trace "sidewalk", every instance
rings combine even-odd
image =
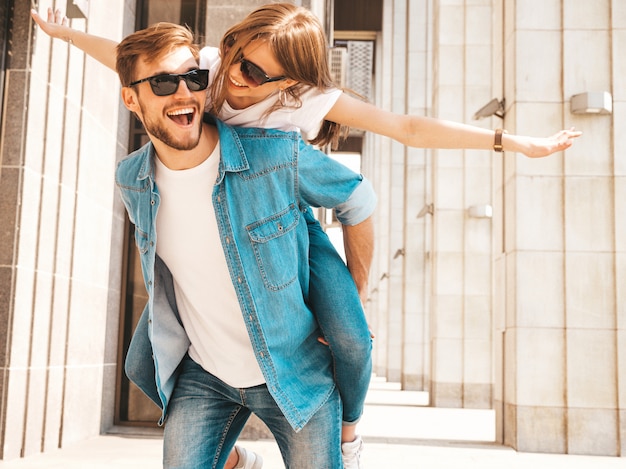
[[[439,409],[424,407],[424,394],[397,390],[395,386],[375,379],[367,400],[367,408],[359,429],[366,444],[363,456],[363,463],[366,469],[398,468],[417,469],[597,469],[626,468],[626,458],[520,453],[494,443],[493,410]],[[63,449],[6,462],[0,461],[0,469],[161,469],[161,437],[118,435],[101,436],[69,446]],[[264,459],[264,469],[284,469],[276,443],[268,440],[240,441],[247,448],[261,454]]]

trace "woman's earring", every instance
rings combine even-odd
[[[281,106],[285,107],[287,104],[287,98],[285,90],[283,88],[279,88],[278,97],[279,103],[280,101]]]

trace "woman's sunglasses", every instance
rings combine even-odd
[[[167,96],[176,93],[181,80],[184,80],[187,87],[190,91],[194,92],[203,90],[207,88],[209,79],[209,70],[205,69],[197,69],[181,74],[161,74],[135,81],[129,84],[129,86],[134,86],[143,82],[148,81],[151,87],[153,93],[157,96]]]
[[[274,77],[270,77],[259,67],[255,64],[241,57],[240,62],[240,70],[244,79],[247,83],[253,87],[261,86],[266,83],[279,81],[285,79],[285,76]]]

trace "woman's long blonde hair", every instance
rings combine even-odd
[[[277,3],[262,6],[252,12],[242,21],[228,30],[221,41],[220,52],[222,60],[211,89],[212,112],[218,116],[227,97],[227,88],[225,84],[229,68],[241,59],[243,48],[253,41],[258,40],[266,41],[281,66],[286,77],[299,82],[285,90],[290,98],[288,105],[301,106],[301,96],[303,89],[310,86],[323,90],[335,87],[329,70],[327,54],[328,48],[325,34],[317,17],[307,9],[286,3]],[[324,121],[318,135],[310,142],[317,145],[331,144],[335,147],[348,129],[336,123]],[[282,105],[278,102],[268,113]]]

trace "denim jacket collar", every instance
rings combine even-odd
[[[150,141],[148,151],[142,154],[146,155],[145,156],[141,165],[138,171],[137,178],[138,181],[144,180],[148,178],[152,180],[155,178],[153,177],[154,171],[154,165],[153,160],[156,156],[154,145]]]
[[[219,136],[220,134],[221,158],[217,182],[218,184],[222,182],[225,172],[239,172],[249,170],[250,166],[246,156],[238,134],[235,129],[229,126],[225,126],[222,122],[210,114],[206,113],[204,117],[204,122],[213,125],[217,125]]]
[[[250,166],[245,153],[237,131],[233,127],[227,126],[210,114],[205,113],[203,121],[208,124],[217,126],[220,137],[221,153],[221,158],[218,176],[216,183],[220,184],[224,177],[224,172],[239,172],[249,170]],[[143,152],[144,159],[138,171],[137,180],[143,180],[147,178],[154,179],[154,167],[153,158],[157,157],[154,145],[150,141],[148,147],[148,151]]]

